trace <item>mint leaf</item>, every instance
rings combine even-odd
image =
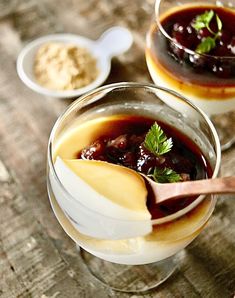
[[[147,134],[146,135],[144,143],[144,147],[150,151],[152,153],[157,156],[163,155],[164,154],[170,151],[173,145],[172,140],[170,137],[169,140],[159,125],[155,122],[151,127]]]
[[[155,167],[152,174],[150,172],[147,176],[151,178],[155,181],[159,183],[165,183],[169,182],[170,183],[174,182],[178,182],[181,180],[182,180],[180,175],[173,170],[169,168],[159,168]]]
[[[193,29],[194,28],[198,31],[201,29],[205,28],[206,26],[204,22],[198,22],[193,24],[192,25]]]
[[[209,24],[212,19],[214,15],[214,11],[212,10],[208,11],[206,11],[202,16],[201,14],[201,19],[204,20],[205,23],[208,24]]]
[[[216,13],[216,18],[217,26],[219,33],[222,29],[222,22],[218,15]]]
[[[209,37],[208,37],[204,39],[203,40],[197,47],[196,50],[197,53],[201,54],[210,52],[216,45],[215,38]]]
[[[206,12],[202,14],[197,16],[193,24],[192,23],[193,28],[196,28],[194,29],[199,30],[203,28],[209,27],[209,23],[210,23],[214,15],[214,11],[212,10],[208,11],[204,11]]]

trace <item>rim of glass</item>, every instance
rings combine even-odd
[[[179,48],[182,49],[189,54],[193,55],[197,55],[199,57],[212,58],[218,60],[229,60],[233,61],[235,58],[235,56],[218,56],[205,54],[201,54],[194,51],[180,44],[173,38],[168,34],[162,26],[160,20],[161,19],[160,14],[160,8],[161,2],[165,1],[163,0],[156,0],[155,5],[155,18],[158,26],[162,34],[169,40],[173,43]],[[196,3],[192,2],[189,4],[182,4],[178,7],[198,7],[200,4],[200,8],[202,6],[209,6],[203,2],[200,2]],[[211,4],[210,3],[211,6],[222,7],[227,9],[231,9],[222,4],[224,3],[219,2],[220,4],[221,5]],[[168,13],[164,12],[164,16],[165,15]],[[171,10],[170,8],[168,11]],[[174,6],[177,7],[177,6],[178,5]]]
[[[71,104],[67,107],[63,113],[59,116],[54,125],[51,132],[48,143],[47,158],[48,165],[50,170],[63,193],[65,194],[67,199],[79,204],[83,205],[75,199],[66,189],[63,184],[58,177],[53,163],[53,159],[52,144],[56,133],[58,128],[60,127],[60,123],[69,115],[78,104],[81,104],[86,101],[86,99],[94,95],[98,92],[106,91],[110,92],[120,88],[127,89],[127,88],[132,89],[137,88],[149,90],[157,96],[156,91],[160,90],[170,94],[177,97],[182,100],[188,104],[202,116],[206,122],[213,136],[215,144],[216,163],[213,172],[212,178],[216,178],[220,170],[221,158],[221,150],[219,138],[215,129],[211,121],[207,115],[199,108],[192,103],[186,98],[176,92],[166,88],[152,84],[147,83],[125,82],[119,82],[121,83],[116,83],[105,85],[94,90],[78,98]],[[200,195],[190,204],[184,208],[170,215],[157,219],[151,219],[152,224],[159,224],[173,220],[178,218],[182,216],[195,208],[201,202],[202,202],[206,195]],[[93,210],[86,206],[83,206],[92,212],[97,213],[99,212]],[[118,219],[111,217],[110,218],[118,221]],[[133,220],[125,220],[128,221],[135,221]],[[207,217],[207,214],[204,215]]]

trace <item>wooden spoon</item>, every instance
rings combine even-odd
[[[149,178],[144,174],[140,173],[150,185],[152,189],[155,196],[156,203],[160,203],[169,200],[198,195],[207,194],[218,194],[235,193],[235,177],[228,177],[209,179],[190,181],[181,182],[173,183],[165,183],[163,184],[154,182],[153,180]]]

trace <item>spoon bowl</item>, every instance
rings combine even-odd
[[[119,55],[128,50],[132,44],[133,40],[130,31],[122,27],[112,27],[103,33],[99,39],[95,41],[78,35],[70,34],[56,34],[44,36],[37,39],[26,45],[20,53],[17,60],[17,71],[20,78],[25,84],[28,87],[36,92],[47,96],[61,98],[70,98],[77,97],[101,85],[107,78],[110,72],[111,66],[111,60],[113,56]],[[35,56],[39,48],[44,44],[49,42],[54,42],[77,45],[79,47],[83,47],[87,49],[97,61],[98,74],[97,78],[88,85],[78,89],[72,90],[54,90],[46,88],[40,85],[35,78],[33,69]]]

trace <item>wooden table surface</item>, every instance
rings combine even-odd
[[[46,153],[48,137],[54,122],[71,101],[44,97],[28,89],[18,78],[15,65],[17,56],[22,47],[30,40],[42,35],[57,32],[68,32],[82,35],[95,39],[106,29],[114,25],[126,26],[133,32],[134,44],[130,51],[113,60],[111,73],[106,83],[124,81],[151,82],[147,69],[144,55],[145,35],[151,20],[154,0],[137,0],[133,1],[117,0],[54,0],[48,1],[20,0],[0,0],[0,7],[0,294],[0,298],[23,297],[38,297],[43,298],[66,297],[70,298],[77,297],[99,298],[112,297],[138,297],[140,296],[115,292],[108,289],[91,277],[82,263],[73,242],[63,231],[52,212],[48,199],[46,187]],[[143,296],[146,297],[233,297],[235,292],[235,195],[219,199],[217,206],[208,226],[192,244],[187,247],[185,257],[180,261],[178,272],[157,290]],[[235,175],[235,147],[222,155],[222,175]],[[231,114],[234,120],[231,125],[231,131],[235,131],[235,116]]]

